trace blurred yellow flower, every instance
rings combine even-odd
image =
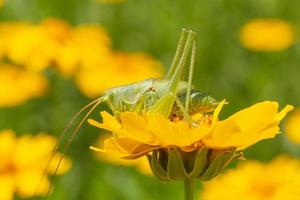
[[[105,154],[101,154],[97,153],[96,156],[98,158],[101,160],[112,164],[126,166],[133,166],[140,172],[146,175],[152,175],[151,169],[149,165],[148,161],[146,157],[143,157],[133,160],[124,159],[117,155]],[[101,144],[104,139],[104,137],[100,137],[97,146]]]
[[[300,195],[300,162],[291,158],[283,156],[280,156],[270,163],[266,164],[255,161],[248,161],[244,163],[236,169],[229,170],[224,174],[219,176],[213,180],[204,184],[204,189],[201,191],[200,200],[212,200],[229,199],[236,200],[234,199],[253,200],[298,200]]]
[[[285,124],[285,132],[287,136],[289,139],[297,144],[300,144],[300,110],[298,107],[287,119],[286,123]]]
[[[82,68],[101,67],[107,63],[107,58],[111,53],[111,42],[109,37],[104,28],[98,25],[86,24],[73,28],[66,37],[66,38],[61,44],[58,49],[57,54],[55,61],[59,70],[66,75],[72,75]]]
[[[51,155],[53,147],[56,143],[56,139],[49,135],[42,133],[36,136],[28,135],[24,135],[18,138],[15,135],[13,131],[8,129],[0,131],[0,161],[1,163],[0,168],[0,200],[14,200],[14,193],[23,198],[28,198],[32,196],[37,188],[37,195],[44,195],[47,193],[49,186],[49,181],[48,177],[45,177],[41,180],[48,161]],[[71,168],[71,161],[65,157],[58,172],[59,175],[65,173]],[[59,153],[54,156],[53,162],[51,163],[47,172],[48,175],[54,173],[56,166],[60,157]],[[40,182],[40,187],[38,188],[37,187]]]
[[[240,31],[240,40],[243,46],[252,50],[259,51],[276,51],[283,50],[287,48],[292,45],[295,39],[295,35],[294,31],[290,25],[286,22],[280,19],[255,19],[250,21],[243,26]]]
[[[100,112],[104,122],[100,123],[94,120],[89,120],[89,122],[92,125],[115,133],[105,140],[103,149],[92,148],[95,150],[106,153],[119,155],[121,157],[136,158],[147,154],[155,149],[177,147],[186,152],[190,152],[205,147],[213,149],[227,149],[235,147],[238,150],[242,150],[256,143],[261,140],[274,137],[279,131],[279,123],[284,117],[293,107],[288,105],[282,111],[278,112],[278,103],[267,101],[259,103],[236,113],[227,119],[219,121],[218,116],[225,102],[224,100],[218,106],[212,115],[203,115],[195,121],[195,126],[191,126],[187,121],[176,121],[174,122],[158,113],[148,113],[141,115],[134,112],[124,112],[120,114],[119,118],[116,118],[106,112]]]
[[[97,97],[106,89],[121,85],[128,84],[140,81],[150,77],[153,78],[158,78],[162,76],[162,67],[160,63],[152,58],[148,55],[143,53],[135,53],[115,52],[109,57],[105,57],[107,58],[106,62],[101,65],[94,65],[94,67],[81,69],[76,77],[76,82],[79,88],[86,96],[91,97]]]
[[[0,0],[0,7],[2,7],[4,3],[4,0]]]
[[[102,27],[98,25],[82,25],[73,28],[68,24],[60,19],[49,18],[44,20],[39,24],[34,24],[18,22],[2,22],[0,25],[0,57],[6,57],[12,62],[23,66],[28,69],[38,71],[45,69],[51,65],[56,64],[58,69],[66,75],[72,75],[77,69],[77,67],[82,66],[88,67],[93,66],[98,66],[104,61],[102,61],[110,52],[110,39],[108,35]]]
[[[32,98],[42,96],[45,92],[47,88],[48,84],[47,79],[41,75],[37,73],[32,72],[28,72],[22,69],[12,66],[6,65],[2,65],[0,68],[0,107],[9,107],[19,105]]]
[[[97,97],[106,89],[116,86],[143,80],[149,77],[156,78],[161,77],[162,73],[162,67],[160,63],[144,53],[133,53],[113,52],[111,48],[111,41],[109,35],[103,27],[95,24],[84,24],[76,27],[72,27],[67,23],[61,20],[53,18],[47,18],[39,24],[33,24],[22,22],[0,22],[0,58],[6,58],[13,63],[17,64],[30,71],[40,71],[52,66],[64,75],[74,77],[79,88],[87,97]]]
[[[103,160],[116,165],[130,166],[134,166],[137,170],[143,174],[148,175],[152,175],[151,169],[148,161],[147,157],[141,157],[134,160],[123,159],[118,156],[114,156],[105,154],[98,154],[101,158]]]
[[[0,25],[0,58],[6,56],[7,56],[8,49],[10,48],[10,42],[14,37],[14,35],[24,29],[29,26],[27,23],[17,22],[1,22]]]
[[[50,65],[54,55],[56,51],[56,45],[55,41],[47,31],[47,29],[45,29],[40,26],[26,23],[17,22],[15,23],[1,23],[0,34],[2,37],[2,54],[14,63],[21,65],[31,70],[39,71],[44,69]]]

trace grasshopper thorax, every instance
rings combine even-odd
[[[161,97],[167,88],[168,84],[169,84],[169,80],[161,79],[147,79],[140,82],[122,86],[113,88],[106,91],[103,95],[103,97],[107,98],[109,103],[111,104],[115,111],[119,112],[128,111],[147,111],[151,106],[155,104],[157,100]],[[178,93],[185,91],[188,83],[184,81],[180,81],[178,87]]]

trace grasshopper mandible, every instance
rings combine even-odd
[[[76,134],[88,117],[96,108],[100,103],[106,103],[111,110],[114,116],[118,116],[120,112],[127,111],[132,111],[141,113],[150,111],[154,112],[158,110],[163,111],[163,114],[168,117],[180,117],[190,122],[190,114],[198,112],[204,113],[213,111],[219,103],[214,98],[205,93],[193,89],[192,82],[195,61],[196,47],[196,35],[192,30],[183,29],[180,38],[171,66],[165,78],[161,79],[149,79],[136,83],[118,87],[112,88],[104,92],[102,96],[101,96],[84,107],[73,117],[60,136],[53,150],[53,152],[45,170],[44,177],[46,172],[66,133],[77,118],[85,111],[89,109],[85,115],[68,138],[67,143],[63,146],[62,153],[56,168],[54,175],[55,176],[64,157],[64,155],[72,142]],[[191,49],[190,62],[187,82],[183,80],[182,81],[187,58]],[[49,195],[53,182],[52,180],[46,199]]]

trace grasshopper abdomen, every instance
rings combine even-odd
[[[214,111],[217,106],[220,103],[217,100],[208,94],[204,92],[202,92],[198,90],[192,90],[190,95],[189,98],[190,98],[189,103],[189,107],[188,114],[192,115],[198,113],[208,113]],[[175,117],[182,118],[183,116],[183,114],[181,110],[177,104],[174,104],[171,115],[171,117]],[[185,102],[187,97],[185,92],[177,95],[178,99],[183,103]]]

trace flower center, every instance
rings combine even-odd
[[[211,115],[195,114],[197,115],[192,116],[193,121],[194,121],[193,125],[197,127],[197,126],[201,126],[203,124],[207,125],[211,125],[212,124],[212,120],[213,116]]]

